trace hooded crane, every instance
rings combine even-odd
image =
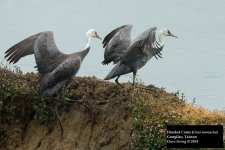
[[[112,62],[115,64],[119,62],[121,58],[131,43],[131,35],[132,25],[128,24],[129,25],[124,25],[113,30],[105,37],[102,43],[103,44],[103,48],[105,48],[104,57],[104,61],[101,63],[104,65],[105,65]]]
[[[105,80],[109,80],[113,78],[117,77],[115,81],[117,84],[121,84],[117,81],[121,75],[127,74],[133,72],[133,86],[135,82],[135,77],[138,69],[142,68],[153,56],[157,56],[161,58],[161,52],[164,46],[162,40],[164,36],[171,36],[177,38],[177,36],[176,36],[170,32],[167,28],[163,28],[159,30],[158,31],[156,27],[154,27],[145,31],[141,34],[133,41],[125,52],[125,53],[120,60],[109,73],[105,78]]]
[[[86,32],[87,37],[87,41],[85,49],[83,51],[77,52],[70,54],[65,54],[61,52],[57,47],[54,40],[53,32],[49,31],[39,33],[31,36],[27,38],[8,49],[5,53],[5,58],[11,63],[15,63],[19,61],[23,57],[29,55],[34,54],[38,70],[41,75],[40,86],[40,95],[47,95],[51,96],[56,94],[58,98],[63,98],[62,89],[68,85],[72,78],[78,71],[84,58],[90,50],[90,44],[92,38],[96,38],[101,39],[97,33],[94,29],[89,29],[87,33]]]

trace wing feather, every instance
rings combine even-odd
[[[161,47],[155,47],[154,43],[156,40],[155,35],[156,27],[154,27],[147,30],[140,35],[134,40],[121,60],[124,64],[132,66],[141,64],[145,64],[147,62],[140,62],[143,61],[147,61],[152,57],[158,55],[162,51],[163,46]],[[135,66],[134,68],[136,68]]]
[[[127,24],[129,25],[124,25],[115,29],[112,31],[104,38],[103,43],[103,48],[105,48],[104,57],[104,61],[101,63],[106,64],[107,64],[111,62],[112,60],[114,63],[114,64],[118,62],[122,56],[129,46],[131,42],[131,37],[130,32],[131,34],[132,25]]]
[[[37,38],[41,33],[40,33],[33,35],[27,38],[16,44],[10,48],[5,52],[5,59],[6,57],[8,62],[9,60],[11,64],[12,61],[12,63],[16,63],[18,61],[23,57],[27,55],[33,54],[33,52],[34,44]]]
[[[55,43],[53,34],[50,30],[46,32],[41,32],[37,34],[31,36],[14,45],[5,52],[5,57],[10,63],[14,63],[18,62],[21,58],[26,56],[29,55],[34,54],[37,65],[38,70],[40,74],[44,74],[52,71],[53,70],[61,63],[67,58],[67,56],[59,51]]]
[[[39,36],[36,43],[34,47],[34,51],[35,59],[37,64],[38,70],[41,74],[44,74],[52,71],[68,57],[68,56],[59,51],[55,43],[53,33],[51,32],[45,32]]]
[[[122,26],[121,26],[113,30],[108,34],[107,34],[103,40],[102,45],[103,43],[103,48],[105,48],[105,47],[114,35],[120,30],[127,26],[128,25],[124,25]]]

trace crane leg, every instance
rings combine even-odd
[[[133,87],[135,83],[135,79],[137,71],[134,71],[133,74]]]
[[[118,76],[115,81],[117,84],[122,86],[118,81],[118,80],[120,76]]]

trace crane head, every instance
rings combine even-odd
[[[97,34],[96,30],[95,30],[91,28],[92,29],[89,29],[87,33],[86,32],[87,37],[91,37],[100,39],[101,40],[103,39]]]
[[[175,34],[173,34],[170,30],[166,28],[162,28],[162,30],[161,28],[159,32],[161,32],[159,33],[165,36],[169,36],[173,37],[178,38]]]

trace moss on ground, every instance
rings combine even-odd
[[[211,112],[203,108],[198,108],[194,107],[190,104],[185,102],[183,98],[179,98],[178,93],[168,93],[162,88],[157,88],[153,86],[149,86],[147,87],[140,83],[135,85],[134,87],[129,83],[123,84],[123,87],[117,85],[113,83],[103,81],[94,77],[74,77],[74,79],[66,90],[66,97],[74,99],[79,99],[85,96],[95,115],[95,125],[101,124],[100,119],[101,115],[107,114],[114,113],[121,115],[120,121],[122,119],[126,121],[130,130],[126,130],[125,133],[131,130],[130,137],[126,140],[130,142],[122,146],[120,144],[113,149],[147,149],[151,150],[156,149],[166,149],[165,132],[167,124],[181,124],[200,125],[198,124],[215,125],[220,124],[224,125],[225,121],[225,115],[217,112]],[[0,106],[1,116],[0,120],[1,124],[0,135],[0,148],[7,148],[7,144],[11,139],[8,134],[7,130],[11,129],[12,124],[19,124],[21,127],[21,134],[26,131],[26,126],[33,120],[39,120],[40,124],[48,127],[56,121],[56,116],[54,112],[54,107],[56,103],[60,106],[59,113],[61,114],[64,112],[69,111],[73,103],[69,102],[62,102],[53,97],[39,97],[39,74],[30,73],[24,74],[20,72],[13,73],[7,69],[0,68]],[[115,129],[119,124],[115,123]],[[109,120],[116,120],[116,118],[112,118]],[[112,137],[107,144],[109,144],[113,137]],[[19,140],[19,144],[23,143]]]

